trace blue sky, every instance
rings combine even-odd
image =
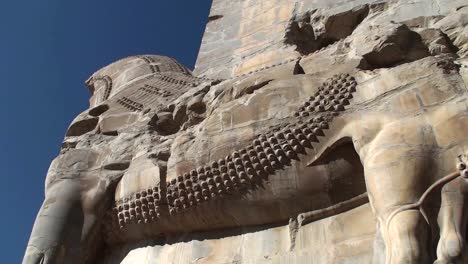
[[[122,57],[139,54],[159,54],[171,56],[192,69],[194,65],[211,4],[211,0],[142,0],[138,1],[108,0],[93,1],[89,0],[70,1],[50,0],[18,0],[14,1],[3,1],[0,10],[0,87],[1,91],[0,116],[1,123],[0,136],[0,173],[2,181],[0,195],[3,206],[0,219],[2,258],[1,263],[20,263],[36,214],[44,196],[44,179],[50,162],[58,153],[66,129],[74,117],[88,107],[89,92],[83,83],[94,71]]]

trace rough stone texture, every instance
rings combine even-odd
[[[181,236],[172,236],[167,238],[167,242],[172,245],[156,245],[151,241],[143,241],[139,243],[120,247],[118,251],[114,251],[103,263],[121,263],[125,264],[142,263],[245,263],[253,264],[260,263],[349,263],[349,255],[353,255],[354,260],[358,263],[371,263],[374,227],[373,217],[367,205],[365,205],[338,216],[321,220],[313,224],[305,226],[295,232],[295,243],[291,244],[292,231],[288,225],[278,226],[266,226],[259,228],[251,228],[247,227],[240,229],[225,231],[214,231],[209,234],[203,233],[194,233]],[[359,239],[349,239],[350,235]],[[371,227],[365,225],[372,223]],[[367,218],[366,222],[361,220]]]
[[[336,0],[280,1],[270,0],[214,0],[194,73],[167,56],[146,55],[124,58],[98,71],[86,81],[91,92],[90,109],[78,115],[67,131],[60,154],[52,163],[46,179],[46,198],[35,222],[23,264],[77,263],[237,263],[439,263],[467,263],[468,177],[467,167],[468,139],[468,64],[467,55],[468,5],[466,1],[420,0],[416,1]]]
[[[463,12],[456,14],[453,11],[467,4],[465,0],[423,0],[401,1],[365,0],[316,0],[294,1],[268,0],[240,0],[232,1],[214,0],[209,17],[217,19],[210,20],[206,29],[194,73],[203,76],[221,78],[229,78],[253,72],[263,68],[273,67],[290,59],[298,58],[304,53],[308,53],[319,50],[347,37],[358,27],[367,30],[362,25],[385,27],[392,23],[407,24],[417,20],[416,24],[410,24],[417,28],[423,27],[436,29],[443,28],[445,33],[449,35],[453,32],[452,41],[458,44],[463,53],[466,53],[466,17]],[[450,13],[451,14],[437,24],[437,22]],[[368,17],[364,23],[359,22]]]

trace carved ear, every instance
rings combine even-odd
[[[94,77],[92,76],[88,78],[85,82],[85,84],[88,88],[92,96],[93,95],[94,95],[95,88],[94,85]]]

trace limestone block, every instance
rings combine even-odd
[[[111,115],[107,115],[100,120],[99,123],[99,127],[100,131],[104,134],[108,133],[115,132],[128,126],[135,122],[138,119],[139,115],[135,113],[123,113],[121,114]]]
[[[136,193],[149,188],[153,188],[155,186],[159,186],[161,179],[161,168],[155,164],[153,160],[147,157],[141,156],[131,161],[130,165],[124,174],[122,178],[116,188],[115,193],[115,200],[118,201],[130,196]]]
[[[194,263],[284,263],[298,264],[307,263],[334,263],[338,264],[353,263],[372,263],[372,248],[374,241],[373,237],[375,222],[371,213],[369,206],[363,206],[343,214],[301,227],[297,230],[292,229],[286,224],[256,229],[248,228],[210,233],[197,233],[180,236],[168,237],[169,245],[153,244],[149,241],[135,247],[130,246],[122,248],[100,263],[104,264],[123,263],[140,263],[144,264],[163,263],[177,264]],[[333,237],[326,236],[330,233],[334,233]]]
[[[372,26],[367,29],[367,34],[361,34],[356,37],[352,45],[355,50],[356,55],[363,57],[367,65],[363,65],[360,67],[369,68],[375,68],[390,67],[398,63],[413,61],[428,56],[429,52],[427,48],[422,42],[421,36],[415,32],[410,30],[406,25],[400,24],[388,24],[390,25]]]
[[[466,57],[468,50],[468,7],[464,6],[466,7],[461,7],[456,10],[453,14],[442,19],[433,26],[441,29],[452,39],[453,44],[458,47],[459,50],[458,53],[460,57]]]

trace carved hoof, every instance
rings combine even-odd
[[[22,263],[25,264],[45,264],[49,263],[49,259],[51,259],[45,255],[48,254],[41,251],[36,247],[32,246],[28,246],[27,249],[27,250]]]
[[[458,264],[459,263],[450,260],[437,260],[432,264]],[[461,264],[462,264],[462,262],[458,262]]]
[[[442,243],[443,246],[440,248],[438,250],[439,259],[433,263],[436,264],[456,264],[467,263],[464,260],[466,256],[464,256],[465,249],[464,242],[460,241],[454,233],[455,236],[451,238],[449,237],[441,237],[441,241],[438,243]]]

